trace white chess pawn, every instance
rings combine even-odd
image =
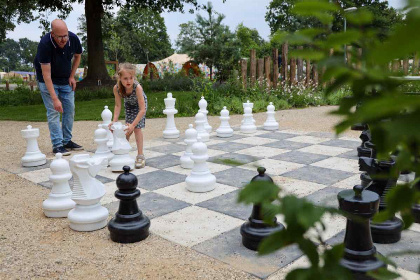
[[[102,124],[98,124],[98,129],[95,130],[94,137],[94,141],[97,145],[97,148],[94,155],[92,156],[95,158],[103,157],[107,158],[107,165],[114,155],[108,147],[107,144],[108,141],[106,128],[104,129]]]
[[[179,134],[180,134],[175,125],[175,122],[174,115],[179,111],[175,109],[175,105],[176,99],[172,97],[172,93],[168,93],[166,98],[164,100],[165,104],[165,108],[163,112],[163,113],[167,115],[167,118],[165,130],[163,132],[163,137],[167,139],[170,139],[179,138]]]
[[[205,122],[205,115],[200,112],[198,112],[195,117],[195,122],[196,128],[198,135],[201,139],[202,142],[206,142],[209,141],[209,133],[206,131],[204,126]]]
[[[199,193],[206,192],[210,191],[214,189],[216,184],[216,178],[210,171],[207,165],[206,161],[208,160],[207,147],[205,143],[201,142],[200,136],[197,137],[197,142],[192,145],[192,150],[193,154],[190,158],[194,161],[194,165],[192,169],[191,174],[187,177],[185,181],[187,185],[187,190]]]
[[[204,98],[204,96],[202,96],[201,99],[198,104],[200,109],[199,110],[198,112],[203,113],[204,117],[205,115],[205,120],[204,127],[208,133],[211,133],[212,129],[213,128],[209,125],[207,116],[208,112],[207,107],[208,103],[207,102]]]
[[[69,164],[66,160],[62,159],[62,153],[57,153],[55,159],[51,162],[50,168],[52,175],[48,176],[53,185],[50,193],[47,199],[43,201],[42,207],[44,212],[45,216],[53,218],[63,217],[67,217],[70,210],[74,208],[76,203],[71,199],[72,193],[68,181],[72,176],[70,169]]]
[[[267,117],[266,121],[263,126],[265,130],[277,130],[279,127],[279,125],[275,119],[275,108],[271,101],[267,107],[267,113],[266,111]]]
[[[39,136],[39,130],[38,128],[34,128],[33,129],[31,125],[27,125],[27,129],[21,130],[21,134],[24,139],[26,140],[27,144],[27,148],[25,154],[22,158],[21,160],[22,166],[27,167],[32,167],[42,165],[46,163],[46,155],[42,153],[41,152],[38,145],[37,139]]]
[[[251,107],[247,106],[244,109],[244,117],[242,121],[242,123],[240,127],[240,131],[248,134],[255,133],[257,129],[255,125],[255,121],[253,118],[252,111]]]
[[[226,138],[227,137],[231,137],[233,134],[233,130],[230,126],[229,121],[230,117],[229,116],[229,112],[226,108],[226,106],[224,106],[220,113],[221,114],[220,118],[221,122],[220,126],[216,131],[218,137]]]
[[[196,141],[197,143],[197,131],[194,129],[192,124],[189,124],[189,128],[185,131],[185,139],[184,141],[187,145],[186,150],[180,159],[180,164],[182,168],[188,169],[192,169],[194,164],[193,160],[190,158],[193,154],[192,153],[192,146]]]
[[[104,109],[101,114],[101,118],[103,119],[102,127],[107,131],[107,136],[108,140],[107,145],[110,149],[111,148],[113,144],[113,136],[108,126],[111,122],[112,118],[112,113],[108,108],[108,106],[104,106]]]
[[[112,172],[123,172],[123,167],[126,165],[133,169],[134,169],[134,165],[135,161],[129,154],[132,148],[130,144],[126,139],[125,130],[128,127],[121,124],[121,122],[116,122],[110,127],[113,131],[114,140],[113,141],[112,152],[114,156],[109,162]]]
[[[70,166],[73,176],[73,192],[71,198],[76,203],[75,208],[68,213],[68,219],[70,223],[70,228],[77,231],[92,231],[100,229],[106,226],[109,212],[105,207],[101,206],[100,201],[105,194],[105,186],[98,180],[95,177],[99,171],[103,168],[106,160],[105,158],[92,158],[87,154],[76,154],[70,160]]]

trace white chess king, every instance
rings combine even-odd
[[[42,153],[41,152],[38,146],[37,138],[39,137],[39,130],[38,128],[34,128],[33,129],[31,125],[27,125],[27,129],[21,130],[21,134],[24,139],[26,140],[27,144],[27,149],[25,154],[22,158],[21,160],[22,166],[27,167],[32,167],[42,165],[46,163],[46,155]]]
[[[163,132],[163,137],[167,139],[170,139],[179,138],[179,134],[180,134],[175,125],[175,122],[174,115],[179,111],[175,109],[175,105],[176,99],[172,97],[172,93],[169,92],[167,95],[167,98],[164,99],[165,104],[165,108],[163,112],[163,113],[167,115],[167,118],[165,130]]]

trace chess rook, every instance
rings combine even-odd
[[[255,133],[257,129],[255,125],[255,121],[253,118],[252,109],[253,103],[249,103],[249,99],[247,103],[243,103],[244,111],[244,113],[242,123],[240,127],[240,131],[248,134]]]
[[[167,117],[166,126],[164,131],[163,132],[163,137],[167,139],[170,139],[179,138],[179,134],[180,134],[175,125],[175,122],[174,115],[179,111],[175,109],[175,105],[176,99],[172,97],[172,93],[168,93],[166,98],[164,99],[165,107],[165,108],[163,112]]]
[[[68,182],[72,175],[70,169],[69,164],[66,160],[62,159],[62,153],[57,153],[54,160],[51,162],[50,168],[52,175],[49,176],[49,178],[52,183],[52,188],[50,193],[47,199],[43,201],[42,207],[44,212],[45,216],[53,218],[63,217],[67,217],[70,210],[74,208],[76,203],[71,199],[72,193]]]
[[[108,141],[107,133],[106,129],[104,129],[102,124],[98,124],[98,129],[95,130],[94,137],[94,142],[96,143],[97,147],[97,148],[94,155],[92,156],[95,158],[103,157],[107,159],[107,164],[108,166],[110,160],[112,159],[114,155],[108,147],[107,143]]]
[[[76,154],[70,160],[70,168],[73,175],[74,183],[73,187],[72,200],[76,203],[75,208],[68,213],[68,219],[70,223],[70,228],[77,231],[92,231],[100,229],[106,226],[108,215],[108,210],[100,204],[100,200],[105,194],[105,188],[103,184],[95,178],[97,174],[103,167],[106,162],[106,158],[92,158],[87,154]]]
[[[107,137],[108,141],[107,142],[107,146],[110,148],[112,148],[113,144],[113,137],[112,133],[109,128],[109,124],[111,123],[112,117],[112,113],[108,108],[108,106],[104,106],[104,109],[101,114],[101,117],[103,121],[102,126],[107,132]]]
[[[194,161],[194,165],[192,169],[191,174],[187,177],[185,181],[187,185],[187,190],[199,193],[211,191],[215,188],[216,181],[216,177],[211,173],[207,165],[206,161],[208,160],[207,147],[205,143],[201,142],[200,136],[197,137],[197,142],[192,145],[192,150],[193,154],[190,158]]]
[[[233,133],[233,130],[230,125],[229,122],[230,117],[229,116],[229,112],[226,108],[226,106],[224,106],[220,113],[221,116],[219,117],[221,122],[220,127],[216,130],[217,136],[223,138],[232,137]]]
[[[110,237],[112,241],[120,243],[131,243],[138,242],[145,239],[149,236],[150,221],[138,208],[137,199],[141,194],[139,189],[137,188],[138,180],[136,176],[129,172],[131,168],[128,166],[123,166],[124,173],[118,176],[116,182],[118,189],[115,193],[115,197],[120,200],[118,211],[108,224],[108,228],[110,232]]]
[[[273,221],[273,225],[270,225],[264,222],[262,214],[261,205],[257,204],[253,205],[252,213],[247,222],[242,225],[240,231],[242,238],[242,242],[245,247],[251,250],[257,251],[259,245],[263,239],[267,237],[273,233],[284,229],[284,225],[278,223],[275,217]],[[252,178],[251,183],[261,182],[265,182],[269,184],[274,184],[274,183],[271,177],[265,174],[266,169],[263,167],[259,167],[257,170],[259,174]]]
[[[194,129],[192,124],[189,124],[189,128],[185,131],[185,139],[184,141],[187,145],[186,150],[182,156],[180,158],[180,164],[182,168],[188,169],[192,169],[194,165],[194,163],[191,157],[193,155],[192,150],[192,146],[196,141],[197,143],[197,131]]]
[[[198,112],[195,117],[195,123],[197,132],[197,136],[200,137],[202,142],[206,142],[209,141],[209,133],[206,131],[204,126],[205,122],[205,117],[203,113]]]
[[[209,133],[211,133],[212,129],[208,122],[208,116],[207,118],[208,112],[207,107],[208,103],[207,102],[204,98],[204,96],[202,96],[198,104],[200,109],[199,110],[198,112],[203,113],[203,114],[205,117],[205,121],[204,126],[205,130]]]
[[[267,107],[267,113],[266,111],[267,117],[266,121],[263,126],[265,130],[277,130],[279,127],[279,125],[275,119],[275,108],[272,103],[271,101]]]
[[[346,230],[344,240],[345,249],[344,250],[344,255],[339,264],[352,272],[354,279],[367,280],[372,278],[366,275],[369,272],[382,267],[386,267],[385,263],[375,257],[376,248],[373,244],[371,235],[370,224],[370,220],[378,210],[379,202],[379,196],[372,191],[364,190],[361,185],[357,185],[351,190],[343,190],[338,195],[339,205],[339,209],[350,214],[359,217],[354,221],[351,216],[347,218]]]
[[[111,168],[112,172],[122,172],[124,166],[126,165],[133,169],[134,169],[134,165],[135,161],[129,154],[132,148],[130,144],[126,139],[125,130],[128,126],[123,126],[121,122],[116,122],[110,127],[113,131],[114,140],[113,143],[112,152],[114,156],[109,163]]]
[[[21,134],[24,139],[26,140],[27,144],[27,148],[25,154],[22,158],[21,160],[22,166],[27,167],[31,167],[38,166],[42,165],[46,163],[46,155],[42,153],[41,152],[38,145],[37,139],[39,136],[39,129],[37,128],[32,128],[32,126],[28,125],[26,129],[22,130],[21,129]]]

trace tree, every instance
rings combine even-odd
[[[258,54],[259,54],[260,47],[264,46],[264,41],[260,36],[257,30],[255,29],[251,29],[245,26],[242,23],[237,26],[235,33],[236,40],[238,40],[238,43],[240,47],[241,53],[241,57],[248,57],[251,49],[256,49]]]
[[[37,52],[38,42],[32,41],[27,38],[20,38],[19,41],[20,53],[20,57],[21,63],[29,69],[33,69],[33,62],[35,58]]]
[[[36,1],[32,0],[25,1],[15,0],[0,0],[0,27],[1,25],[0,32],[0,43],[5,40],[7,31],[12,31],[15,27],[15,22],[19,24],[19,23],[23,22],[28,23],[36,19],[32,11],[36,9]]]
[[[81,82],[81,86],[96,85],[98,78],[103,84],[112,82],[107,72],[104,59],[104,45],[103,45],[101,20],[106,13],[114,6],[126,7],[135,9],[148,8],[158,13],[165,11],[184,11],[184,4],[191,4],[196,8],[200,7],[196,0],[98,0],[85,0],[85,14],[88,15],[86,22],[87,30],[87,48],[93,55],[88,55],[88,65],[89,69],[87,77]],[[40,0],[20,1],[14,0],[5,2],[3,8],[6,12],[1,11],[1,22],[7,23],[8,30],[14,30],[13,22],[17,17],[17,21],[21,20],[25,20],[29,21],[34,18],[30,12],[37,10],[42,12],[47,10],[56,11],[60,11],[65,17],[72,9],[72,4],[78,2],[79,4],[82,0],[65,0],[61,1],[53,0]]]
[[[19,57],[20,50],[19,43],[12,39],[7,38],[0,46],[0,69],[4,70],[7,69],[6,71],[18,70],[20,67],[20,55]]]
[[[192,21],[188,21],[187,23],[183,23],[179,25],[180,28],[180,32],[175,43],[178,48],[179,53],[189,53],[193,51],[197,43],[197,39],[199,35],[198,30],[196,24]]]

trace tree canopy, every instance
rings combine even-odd
[[[38,42],[32,41],[26,38],[22,38],[17,41],[8,38],[0,44],[0,67],[1,71],[15,71],[19,70],[24,71],[29,71],[33,69],[33,61],[35,57],[37,49]]]

